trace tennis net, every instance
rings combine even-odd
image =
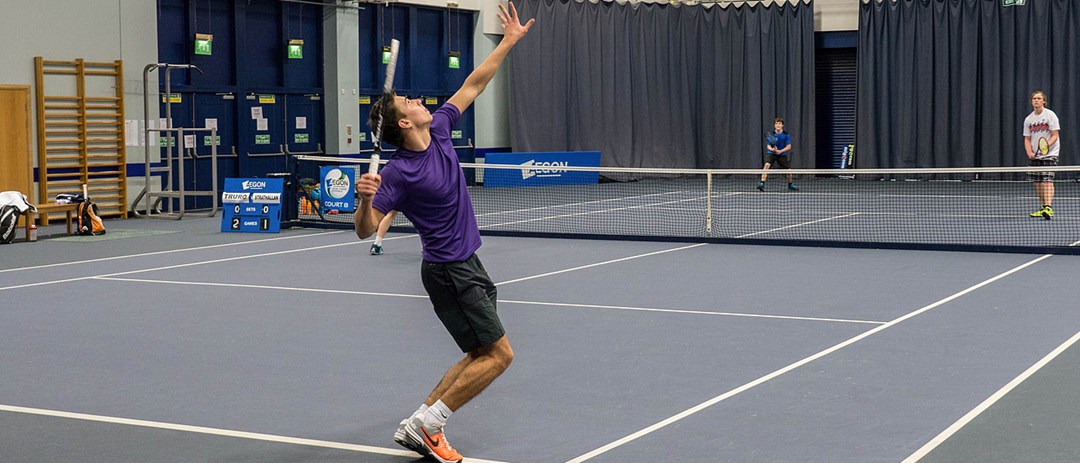
[[[480,230],[483,234],[645,240],[1020,252],[1080,253],[1080,167],[934,169],[768,170],[768,179],[759,191],[760,169],[644,169],[596,167],[550,167],[462,163]],[[305,226],[352,227],[352,214],[345,212],[321,211],[301,196],[294,223]],[[329,157],[297,156],[297,176],[317,179],[320,166],[356,167],[358,176],[367,171],[366,160]],[[1028,175],[1053,173],[1052,212],[1030,216],[1044,206]],[[411,225],[405,215],[397,215],[393,231],[412,231]],[[788,189],[787,174],[794,175],[794,189]]]

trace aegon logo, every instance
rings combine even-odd
[[[261,189],[266,188],[267,185],[265,181],[252,181],[244,181],[242,184],[243,189],[247,190],[250,189]]]
[[[324,178],[325,192],[329,197],[336,199],[341,199],[349,195],[353,194],[353,189],[351,185],[351,178],[340,169],[335,168],[328,171]]]
[[[568,170],[564,169],[560,169],[560,167],[564,168],[569,166],[568,161],[563,161],[545,162],[547,161],[537,162],[534,160],[530,160],[520,165],[524,167],[534,167],[530,169],[522,169],[521,173],[523,180],[528,179],[534,176],[539,177],[559,177]]]

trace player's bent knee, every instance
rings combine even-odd
[[[506,336],[504,336],[491,345],[486,353],[498,362],[501,369],[507,369],[512,362],[514,357],[514,353]]]

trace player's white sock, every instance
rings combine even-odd
[[[440,400],[425,410],[423,420],[425,426],[439,428],[443,427],[450,416],[453,412]]]
[[[421,404],[421,406],[411,415],[411,419],[413,417],[422,416],[426,411],[429,407],[425,404]]]
[[[375,240],[374,244],[378,246],[381,246],[383,239],[381,236],[377,236]]]

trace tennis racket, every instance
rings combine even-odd
[[[369,169],[369,173],[373,174],[378,174],[380,158],[381,158],[381,136],[382,128],[384,110],[379,112],[377,116],[377,123],[373,130],[374,151],[370,159]],[[399,50],[399,41],[392,38],[390,48],[390,58],[387,65],[382,98],[386,98],[391,92],[393,88],[393,82]],[[393,104],[393,102],[384,100],[382,104]]]
[[[766,132],[765,139],[767,144],[766,151],[767,154],[775,154],[775,152],[768,150],[768,146],[776,147],[776,144],[778,140],[774,132]]]
[[[1040,155],[1043,156],[1047,155],[1049,150],[1049,145],[1047,139],[1044,137],[1040,137],[1038,147]]]

